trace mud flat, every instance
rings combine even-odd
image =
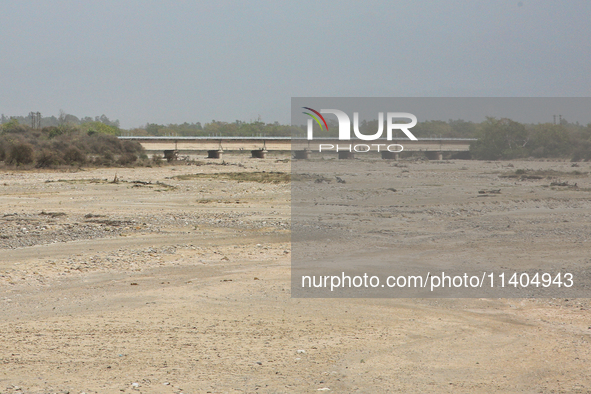
[[[204,161],[203,165],[181,165],[128,169],[89,169],[73,172],[3,172],[0,183],[0,392],[11,393],[294,393],[487,392],[591,392],[591,304],[588,299],[296,299],[290,297],[290,163],[282,157],[262,160],[228,156],[225,165]],[[585,162],[576,168],[565,162],[402,161],[395,164],[397,173],[383,189],[399,208],[392,215],[405,222],[402,231],[385,234],[401,253],[418,253],[436,243],[443,251],[457,250],[458,257],[472,262],[477,249],[477,259],[518,259],[533,266],[543,260],[589,266],[591,234],[591,166]],[[350,184],[357,179],[344,173],[341,178]]]

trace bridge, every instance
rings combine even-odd
[[[247,151],[265,148],[270,151],[291,151],[291,137],[246,137],[224,136],[207,137],[197,136],[118,136],[122,140],[133,140],[139,142],[147,152],[162,152],[165,150],[190,151],[199,152],[222,149],[224,151]]]
[[[338,149],[340,158],[353,158],[354,151],[349,155],[343,153],[350,144],[383,145],[382,157],[394,159],[399,157],[397,152],[389,152],[385,149],[390,145],[397,144],[402,145],[405,152],[425,152],[430,159],[441,159],[443,152],[458,152],[469,151],[470,143],[477,140],[466,138],[424,138],[414,141],[404,138],[395,138],[391,140],[380,139],[372,141],[341,141],[336,138],[317,138],[313,140],[302,138],[262,136],[252,137],[221,136],[119,136],[120,140],[130,140],[139,142],[149,154],[161,154],[165,152],[178,152],[182,154],[187,154],[207,151],[210,158],[220,158],[222,152],[235,151],[251,151],[254,157],[264,157],[264,152],[271,151],[295,151],[297,156],[299,152],[318,152],[322,145],[322,151],[329,151],[328,146],[332,145],[335,153]],[[298,158],[307,158],[309,153],[298,156]]]

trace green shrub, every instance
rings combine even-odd
[[[17,142],[11,146],[9,151],[7,163],[12,164],[16,164],[17,166],[25,164],[29,164],[33,162],[34,158],[34,153],[33,148],[30,143],[22,142]]]
[[[68,164],[77,164],[81,165],[85,163],[86,163],[86,155],[77,148],[73,146],[70,147],[65,150],[64,155],[64,161]]]
[[[137,161],[137,157],[138,158],[135,154],[127,152],[120,156],[119,160],[118,158],[118,163],[121,165],[128,165],[132,164]]]
[[[9,121],[1,125],[1,129],[2,133],[9,133],[20,134],[24,133],[28,130],[27,126],[21,125],[16,119],[12,119]]]
[[[112,125],[108,125],[99,121],[85,123],[80,126],[81,131],[85,132],[89,134],[94,134],[94,133],[98,134],[121,135],[121,130],[117,127]]]
[[[60,164],[62,164],[62,160],[53,152],[47,149],[41,149],[36,156],[36,160],[35,160],[37,168],[52,168]]]
[[[162,156],[158,154],[154,154],[152,157],[152,162],[156,165],[161,165],[163,161],[163,157]]]

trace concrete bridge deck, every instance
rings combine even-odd
[[[350,144],[382,144],[386,145],[395,144],[403,145],[405,151],[459,152],[469,150],[470,143],[477,139],[455,138],[423,138],[416,141],[412,141],[406,138],[397,138],[390,141],[383,139],[372,141],[362,141],[358,140],[346,141],[341,141],[336,138],[318,138],[311,141],[304,138],[278,137],[201,137],[193,136],[187,137],[165,136],[120,136],[119,139],[137,141],[149,152],[169,150],[190,151],[202,151],[215,150],[221,148],[225,151],[248,151],[265,148],[269,151],[286,151],[307,149],[318,152],[319,144],[327,144],[343,146]]]

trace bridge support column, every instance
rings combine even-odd
[[[442,160],[443,158],[443,153],[440,151],[426,151],[425,153],[426,157],[430,160]]]
[[[164,155],[165,159],[169,162],[176,161],[178,158],[178,150],[174,149],[176,150],[164,150]]]
[[[223,154],[223,150],[219,149],[217,150],[207,150],[208,154],[207,158],[216,159],[222,159]]]
[[[311,152],[307,149],[303,149],[305,150],[299,150],[294,152],[294,159],[301,159],[306,160],[304,159],[309,159],[310,153]]]
[[[338,152],[338,158],[341,159],[354,159],[354,152],[342,151],[340,152]]]
[[[399,160],[399,152],[382,151],[381,154],[382,159],[391,160]]]
[[[258,158],[262,159],[266,158],[267,150],[263,148],[264,149],[260,149],[252,150],[251,153],[253,158]]]

